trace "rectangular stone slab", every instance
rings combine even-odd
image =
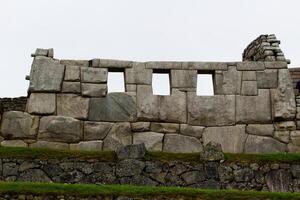
[[[136,120],[137,111],[136,110],[136,101],[134,97],[125,93],[110,93],[104,98],[91,98],[90,103],[89,115],[88,119],[91,121],[105,121],[118,122],[127,121],[131,122]]]
[[[194,125],[211,126],[233,125],[235,122],[235,95],[226,95],[204,96],[198,96],[194,93],[188,93],[188,124]]]

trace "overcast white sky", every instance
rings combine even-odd
[[[32,60],[30,55],[37,47],[46,48],[54,48],[56,58],[88,59],[95,58],[105,58],[122,59],[142,61],[153,60],[212,61],[240,61],[245,47],[260,34],[275,33],[282,42],[281,46],[287,58],[291,59],[292,63],[289,67],[300,66],[300,0],[295,0],[0,0],[0,97],[12,97],[26,95],[28,84],[24,76],[29,73]]]

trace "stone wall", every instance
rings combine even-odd
[[[44,147],[64,149],[105,150],[114,150],[121,146],[130,144],[145,143],[147,149],[154,151],[177,152],[200,152],[205,144],[211,141],[220,143],[225,152],[242,153],[254,153],[298,151],[300,146],[300,131],[297,131],[295,122],[296,110],[295,97],[292,83],[285,58],[280,60],[279,43],[273,35],[260,37],[259,42],[255,41],[244,51],[244,62],[139,62],[103,59],[81,60],[59,60],[53,58],[53,49],[38,49],[35,53],[30,75],[29,95],[26,112],[4,112],[1,125],[2,146],[17,146]],[[168,72],[170,76],[171,94],[167,96],[152,95],[152,74],[155,70]],[[215,94],[211,96],[196,96],[196,82],[198,73],[208,73],[213,75],[214,88]],[[107,93],[107,77],[108,71],[124,71],[126,92],[120,93]],[[250,47],[266,39],[271,45],[272,52],[276,52],[276,59],[250,59]]]
[[[0,98],[0,113],[6,112],[9,111],[20,111],[24,112],[26,107],[27,99],[27,97],[20,97],[16,98]]]

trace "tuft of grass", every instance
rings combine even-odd
[[[46,149],[32,148],[10,147],[0,147],[0,158],[20,158],[27,159],[25,158],[34,159],[58,159],[69,158],[92,159],[96,159],[100,161],[106,161],[110,162],[118,160],[117,159],[116,153],[112,151],[81,151],[59,150]],[[225,153],[225,162],[246,162],[269,163],[300,163],[300,153],[281,153],[259,154],[241,154]],[[145,160],[151,160],[170,161],[174,160],[190,162],[204,162],[200,160],[199,153],[177,153],[155,152],[146,152]]]
[[[227,190],[214,190],[190,188],[170,187],[139,186],[121,185],[103,185],[81,184],[70,184],[48,183],[11,182],[0,182],[0,194],[24,194],[47,195],[70,195],[83,197],[86,196],[123,196],[136,198],[147,197],[156,197],[188,199],[215,200],[235,200],[239,199],[246,200],[261,200],[265,199],[284,200],[300,200],[300,193],[266,192],[249,191]]]

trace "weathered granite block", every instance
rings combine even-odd
[[[258,94],[257,83],[256,81],[242,81],[242,84],[241,95],[250,96],[256,96]]]
[[[150,69],[146,69],[146,64],[144,63],[138,62],[134,62],[132,68],[129,68],[125,69],[125,83],[128,84],[142,84],[151,85],[152,81],[152,70]]]
[[[51,114],[55,114],[56,108],[56,97],[55,93],[31,93],[28,103],[28,112],[32,114],[37,114],[44,115]]]
[[[141,132],[137,133],[134,133],[133,136],[133,144],[139,144],[144,143],[147,150],[150,151],[162,151],[162,145],[164,134],[155,132]]]
[[[61,87],[64,74],[65,66],[60,64],[59,61],[46,57],[36,57],[33,62],[31,69],[30,76],[30,80],[29,91],[32,92],[57,92],[61,91]]]
[[[166,133],[178,133],[179,131],[179,124],[171,123],[157,123],[153,122],[152,124],[151,122],[151,131],[155,132]]]
[[[113,123],[105,122],[97,122],[85,121],[84,124],[84,140],[103,140],[107,135],[112,128],[113,127]]]
[[[157,121],[159,118],[159,96],[153,95],[152,89],[151,85],[138,85],[137,88],[137,116],[138,120],[155,121]]]
[[[276,131],[278,130],[274,131],[274,138],[281,142],[285,143],[289,143],[290,139],[290,131]]]
[[[87,83],[83,83],[82,86],[82,96],[93,97],[102,97],[106,96],[107,92],[107,84],[97,84]]]
[[[258,96],[237,96],[236,99],[236,122],[239,123],[255,123],[259,122],[260,123],[271,122],[271,111],[270,98],[270,94],[269,90],[265,89],[259,89],[258,92]]]
[[[242,74],[243,72],[242,76],[242,80],[245,81],[256,81],[256,72],[254,71],[243,71]]]
[[[124,91],[128,92],[132,92],[136,93],[137,89],[137,85],[133,84],[126,84],[125,88],[126,86],[126,90]]]
[[[78,66],[66,66],[65,74],[64,79],[66,81],[80,81],[80,67]]]
[[[246,128],[246,132],[249,134],[255,135],[266,136],[272,136],[275,129],[274,130],[274,125],[272,124],[248,124]]]
[[[235,66],[229,66],[227,71],[224,71],[223,74],[223,94],[229,95],[240,94],[241,90],[241,84],[242,76],[242,72],[238,71],[237,71]]]
[[[81,67],[81,81],[84,83],[103,83],[107,82],[107,69],[99,68],[85,67]]]
[[[263,136],[249,135],[246,141],[245,146],[244,152],[247,153],[267,153],[274,152],[272,153],[279,152],[285,152],[286,148],[286,145],[272,138]]]
[[[60,60],[60,63],[64,65],[70,66],[74,66],[87,67],[89,66],[89,60],[75,60],[64,59]]]
[[[3,147],[26,147],[28,146],[27,143],[26,143],[22,140],[5,140],[1,142],[0,145]]]
[[[278,88],[276,89],[272,89],[271,92],[272,105],[273,117],[275,119],[295,119],[296,109],[295,96],[292,83],[288,69],[279,69],[278,72]]]
[[[166,134],[164,139],[163,150],[164,152],[183,153],[201,152],[203,148],[203,147],[201,143],[197,138],[193,137],[186,136],[177,134]]]
[[[83,137],[82,122],[73,118],[69,117],[59,116],[48,116],[46,117],[42,117],[40,121],[39,131],[38,135],[38,139],[41,140],[53,142],[58,142],[73,143],[78,142],[83,139]]]
[[[114,122],[129,121],[135,121],[137,113],[136,108],[136,102],[135,98],[131,95],[124,93],[110,93],[104,98],[92,98],[90,101],[89,120],[92,121],[110,121]]]
[[[70,150],[76,150],[93,151],[102,151],[103,141],[99,140],[95,141],[83,141],[76,144],[70,144]]]
[[[39,121],[39,117],[30,115],[31,114],[21,112],[19,111],[10,111],[8,112],[4,112],[1,125],[1,130],[2,136],[6,139],[29,139],[34,138],[36,137]]]
[[[81,92],[81,86],[80,82],[68,82],[64,81],[63,83],[62,90],[63,93],[67,93],[80,94]]]
[[[132,131],[141,132],[145,131],[149,131],[150,129],[150,122],[133,122],[135,123],[131,123],[131,127]]]
[[[181,69],[182,64],[181,62],[177,62],[173,61],[174,62],[168,61],[156,61],[152,62],[146,62],[146,69]]]
[[[293,121],[282,121],[280,122],[274,122],[275,128],[277,130],[281,130],[283,131],[287,130],[291,131],[296,130],[296,123]]]
[[[245,61],[243,62],[238,62],[237,65],[237,70],[246,71],[257,71],[264,70],[265,68],[264,63],[262,62],[254,61],[256,62],[250,61]]]
[[[194,125],[211,126],[233,125],[235,122],[235,95],[227,95],[205,96],[197,96],[193,93],[188,93],[188,124]]]
[[[286,61],[280,62],[281,61],[278,61],[274,62],[264,62],[266,68],[269,69],[283,69],[287,68],[287,63]]]
[[[296,131],[291,131],[290,135],[291,143],[292,145],[297,146],[298,146],[299,150],[300,150],[299,146],[300,148],[300,131],[298,130]]]
[[[208,70],[227,70],[227,63],[223,62],[183,62],[182,65],[182,69],[199,70],[207,71]]]
[[[203,138],[203,144],[205,145],[209,143],[209,142],[213,142],[221,144],[223,152],[236,153],[242,153],[243,151],[245,140],[246,142],[247,135],[245,132],[245,125],[237,125],[235,126],[215,127],[209,127],[204,130],[202,138]]]
[[[171,70],[171,87],[174,88],[196,88],[197,82],[197,70]]]
[[[88,98],[84,98],[80,96],[72,94],[57,94],[57,115],[66,116],[75,118],[80,119],[87,119],[88,115],[89,105],[89,100]]]
[[[197,138],[201,138],[205,127],[203,126],[194,126],[186,124],[180,124],[180,133],[184,135],[195,137]]]
[[[132,67],[132,63],[134,62],[130,61],[121,60],[105,59],[100,59],[100,67],[105,68],[128,68]]]
[[[130,125],[130,123],[126,122],[121,122],[119,123],[115,123],[104,140],[103,146],[103,150],[115,150],[122,146],[128,145],[132,144],[132,135]]]
[[[277,88],[278,82],[278,75],[277,70],[269,69],[264,70],[266,71],[260,71],[256,72],[257,76],[257,87],[261,89],[276,88]]]

